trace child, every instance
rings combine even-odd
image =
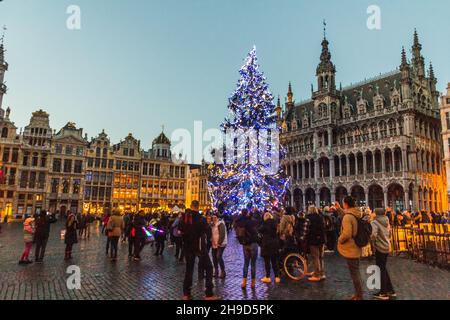
[[[32,218],[27,218],[24,222],[24,230],[23,228],[24,236],[25,248],[21,257],[19,264],[23,265],[32,263],[33,262],[29,260],[29,255],[32,248],[33,243],[34,231],[35,231],[34,226],[34,219]]]

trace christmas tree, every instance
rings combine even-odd
[[[277,202],[281,202],[284,196],[288,181],[280,167],[280,158],[283,154],[278,142],[278,136],[277,117],[272,96],[265,81],[266,80],[257,63],[256,49],[252,48],[240,70],[240,78],[235,91],[229,99],[228,107],[230,114],[224,121],[221,126],[224,137],[223,147],[213,151],[214,163],[209,166],[209,173],[208,186],[214,209],[224,214],[238,214],[244,208],[255,208],[261,211]]]

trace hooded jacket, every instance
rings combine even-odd
[[[356,244],[353,238],[356,236],[358,223],[357,219],[362,219],[362,213],[360,209],[355,207],[344,210],[340,209],[340,213],[344,215],[343,216],[340,235],[338,241],[338,251],[344,258],[351,259],[359,259],[362,253],[362,249],[358,246]]]
[[[389,220],[389,218],[383,215],[377,215],[375,219],[371,223],[372,229],[372,233],[371,237],[374,242],[374,246],[376,250],[382,253],[389,253],[390,249],[390,236],[391,230]]]

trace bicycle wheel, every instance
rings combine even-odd
[[[284,260],[284,271],[289,278],[296,281],[300,280],[304,277],[307,272],[307,263],[304,257],[297,253],[292,253],[288,255],[287,255]]]

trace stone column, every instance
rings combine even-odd
[[[316,199],[315,203],[316,207],[318,207],[319,209],[320,205],[320,194],[319,190],[316,190],[316,195],[315,193]]]
[[[318,148],[318,134],[316,130],[313,135],[313,151],[316,151]]]
[[[376,172],[376,159],[375,152],[376,151],[372,152],[372,170],[375,175]]]
[[[303,210],[304,210],[308,209],[306,207],[306,198],[305,193],[302,193],[302,200],[301,198],[303,206]]]
[[[409,210],[410,208],[409,202],[410,202],[409,196],[409,192],[404,192],[404,198],[405,202],[404,209]]]
[[[347,174],[345,175],[350,176],[350,159],[347,155],[346,158],[346,162],[347,170]]]
[[[419,206],[419,198],[418,189],[419,188],[415,187],[413,189],[413,202],[412,211],[418,211],[420,209]]]
[[[330,128],[328,128],[328,146],[330,146],[330,147],[334,144],[332,143],[333,141],[333,136],[332,129]]]
[[[365,205],[368,206],[369,204],[369,191],[367,188],[367,191],[365,193],[365,203],[366,201]],[[374,207],[373,209],[375,209]]]
[[[382,173],[385,173],[386,172],[385,153],[383,150],[381,153],[382,171],[381,169]]]
[[[305,168],[304,161],[302,161],[301,166],[302,175],[302,179],[305,179]]]
[[[384,207],[387,208],[388,206],[388,194],[387,190],[383,190],[384,198]]]
[[[367,157],[365,153],[363,155],[363,175],[366,175],[367,173]]]
[[[391,149],[391,172],[394,172],[395,170],[394,166],[395,160],[394,162],[395,155],[394,157],[394,153]]]
[[[320,176],[319,167],[319,163],[318,159],[315,159],[314,162],[314,175],[313,179],[314,178],[317,180]]]
[[[334,158],[328,158],[329,162],[329,177],[331,182],[332,180],[335,172],[334,171],[335,166],[334,165]]]
[[[359,170],[358,159],[357,154],[355,154],[355,175],[358,175],[359,174]]]
[[[402,153],[401,167],[401,171],[406,172],[407,172],[409,167],[408,158],[407,150],[406,149],[402,149],[401,155]]]

